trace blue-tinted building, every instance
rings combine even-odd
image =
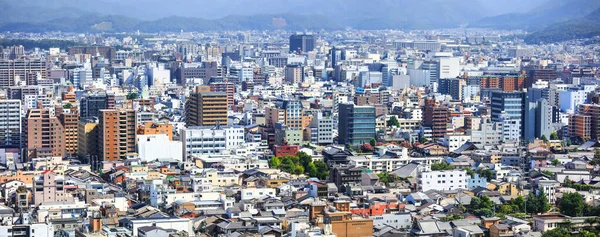
[[[339,105],[338,144],[345,144],[358,145],[368,143],[371,139],[376,137],[376,118],[375,107],[369,106],[357,106],[353,104],[344,103]]]

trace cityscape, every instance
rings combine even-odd
[[[0,237],[496,237],[600,237],[600,1],[596,0],[463,0],[300,1],[250,0],[212,1],[105,0],[91,1],[52,0],[0,1],[0,233]]]

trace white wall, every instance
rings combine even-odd
[[[137,135],[137,144],[139,156],[142,161],[152,161],[158,159],[165,158],[169,158],[177,160],[182,160],[183,154],[183,150],[181,141],[169,141],[167,134],[159,134],[155,135]]]

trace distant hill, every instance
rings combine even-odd
[[[480,20],[476,21],[469,25],[469,27],[493,28],[502,29],[514,29],[537,30],[559,23],[568,21],[580,18],[593,12],[595,9],[600,8],[600,0],[551,0],[544,4],[526,13],[516,13],[506,14],[490,17],[486,17]]]
[[[583,18],[560,23],[535,32],[526,36],[524,41],[531,44],[546,43],[551,43],[568,40],[583,38],[588,38],[596,36],[600,36],[600,8],[599,8]]]
[[[204,0],[193,1],[173,0],[169,4],[156,0],[146,0],[143,7],[135,1],[98,0],[84,6],[73,4],[77,0],[62,0],[50,1],[34,0],[21,2],[8,0],[0,0],[0,31],[28,31],[32,32],[55,31],[68,31],[87,32],[91,31],[116,32],[139,30],[146,32],[177,31],[234,30],[265,30],[274,29],[297,30],[342,29],[347,27],[359,29],[426,29],[459,27],[482,17],[483,7],[480,0],[378,0],[376,3],[362,0],[305,0],[301,1],[291,0],[232,0],[225,4],[219,1],[203,8]],[[64,8],[65,6],[77,6],[85,9]],[[170,12],[177,16],[163,16]],[[115,11],[108,11],[106,6],[110,6]],[[102,14],[108,12],[112,15]],[[223,16],[224,12],[230,14]]]

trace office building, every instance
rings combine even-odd
[[[29,85],[36,85],[38,80],[47,79],[48,70],[46,62],[42,60],[38,59],[17,59],[15,60],[0,60],[0,87],[5,88],[12,86],[20,85],[22,83]]]
[[[491,99],[491,117],[492,121],[496,122],[500,122],[502,116],[506,116],[504,120],[508,119],[512,121],[519,121],[521,133],[524,131],[523,125],[525,120],[524,116],[526,108],[525,104],[528,100],[525,92],[509,92],[493,91]]]
[[[83,118],[99,117],[100,113],[100,110],[107,109],[115,109],[115,98],[114,94],[107,94],[101,93],[103,94],[87,94],[83,95],[80,101],[80,117]]]
[[[115,60],[116,58],[116,48],[108,46],[73,46],[75,47],[70,47],[68,51],[71,56],[78,54],[88,54],[94,56],[100,56],[107,59],[111,60]]]
[[[524,133],[524,137],[525,141],[531,141],[536,138],[540,138],[543,136],[549,138],[553,130],[551,126],[552,122],[552,108],[549,104],[547,100],[541,99],[535,102],[529,102],[525,101],[524,121],[523,127]]]
[[[278,100],[273,107],[266,107],[265,112],[266,126],[273,128],[277,122],[281,122],[285,125],[290,128],[297,129],[303,129],[303,108],[302,103],[298,100]]]
[[[224,154],[227,150],[235,148],[244,143],[244,128],[237,126],[198,126],[194,127],[189,127],[182,129],[180,133],[181,135],[182,146],[184,151],[183,158],[184,161],[189,160],[185,157],[213,154]]]
[[[228,96],[226,92],[210,92],[210,88],[206,86],[197,87],[195,92],[191,93],[185,104],[185,116],[186,126],[204,126],[225,125],[227,124],[228,108]]]
[[[0,148],[21,148],[22,144],[21,143],[22,136],[21,131],[22,127],[21,120],[21,100],[14,100],[0,99]]]
[[[594,104],[581,104],[578,108],[578,114],[581,115],[585,116],[589,116],[590,120],[590,138],[592,139],[599,140],[600,138],[600,105]],[[580,132],[580,134],[585,134],[582,132]],[[581,130],[585,132],[585,129]]]
[[[301,34],[297,33],[290,36],[289,41],[289,51],[292,52],[302,53],[303,52],[309,52],[314,50],[316,46],[316,40],[314,35],[310,34]]]
[[[339,105],[338,143],[342,144],[361,145],[359,144],[369,143],[370,140],[376,137],[376,120],[375,107],[369,106],[357,106],[353,104],[344,103]]]
[[[464,79],[456,78],[448,78],[446,79],[441,79],[439,80],[438,91],[439,93],[449,95],[451,96],[453,100],[462,100],[463,88],[463,86],[466,86],[466,82]]]
[[[60,121],[60,119],[53,115],[52,111],[50,109],[39,106],[42,108],[35,109],[31,109],[27,112],[24,125],[25,129],[24,138],[24,143],[26,144],[27,152],[27,156],[30,158],[45,157],[49,157],[53,156],[62,157],[65,155],[65,136],[64,129]]]
[[[105,110],[100,110],[98,129],[99,139],[98,137],[99,161],[117,161],[125,158],[129,155],[136,152],[135,148],[136,122],[136,113],[134,110],[124,109],[109,109]]]
[[[285,68],[285,82],[289,83],[290,84],[302,83],[304,78],[303,77],[303,68],[301,65],[297,65],[293,64],[294,65],[287,65]]]
[[[454,190],[461,189],[466,190],[468,184],[466,171],[462,170],[448,170],[444,171],[437,171],[423,172],[419,175],[420,179],[420,183],[421,189],[424,192],[431,190],[436,190],[440,191],[447,190]]]

